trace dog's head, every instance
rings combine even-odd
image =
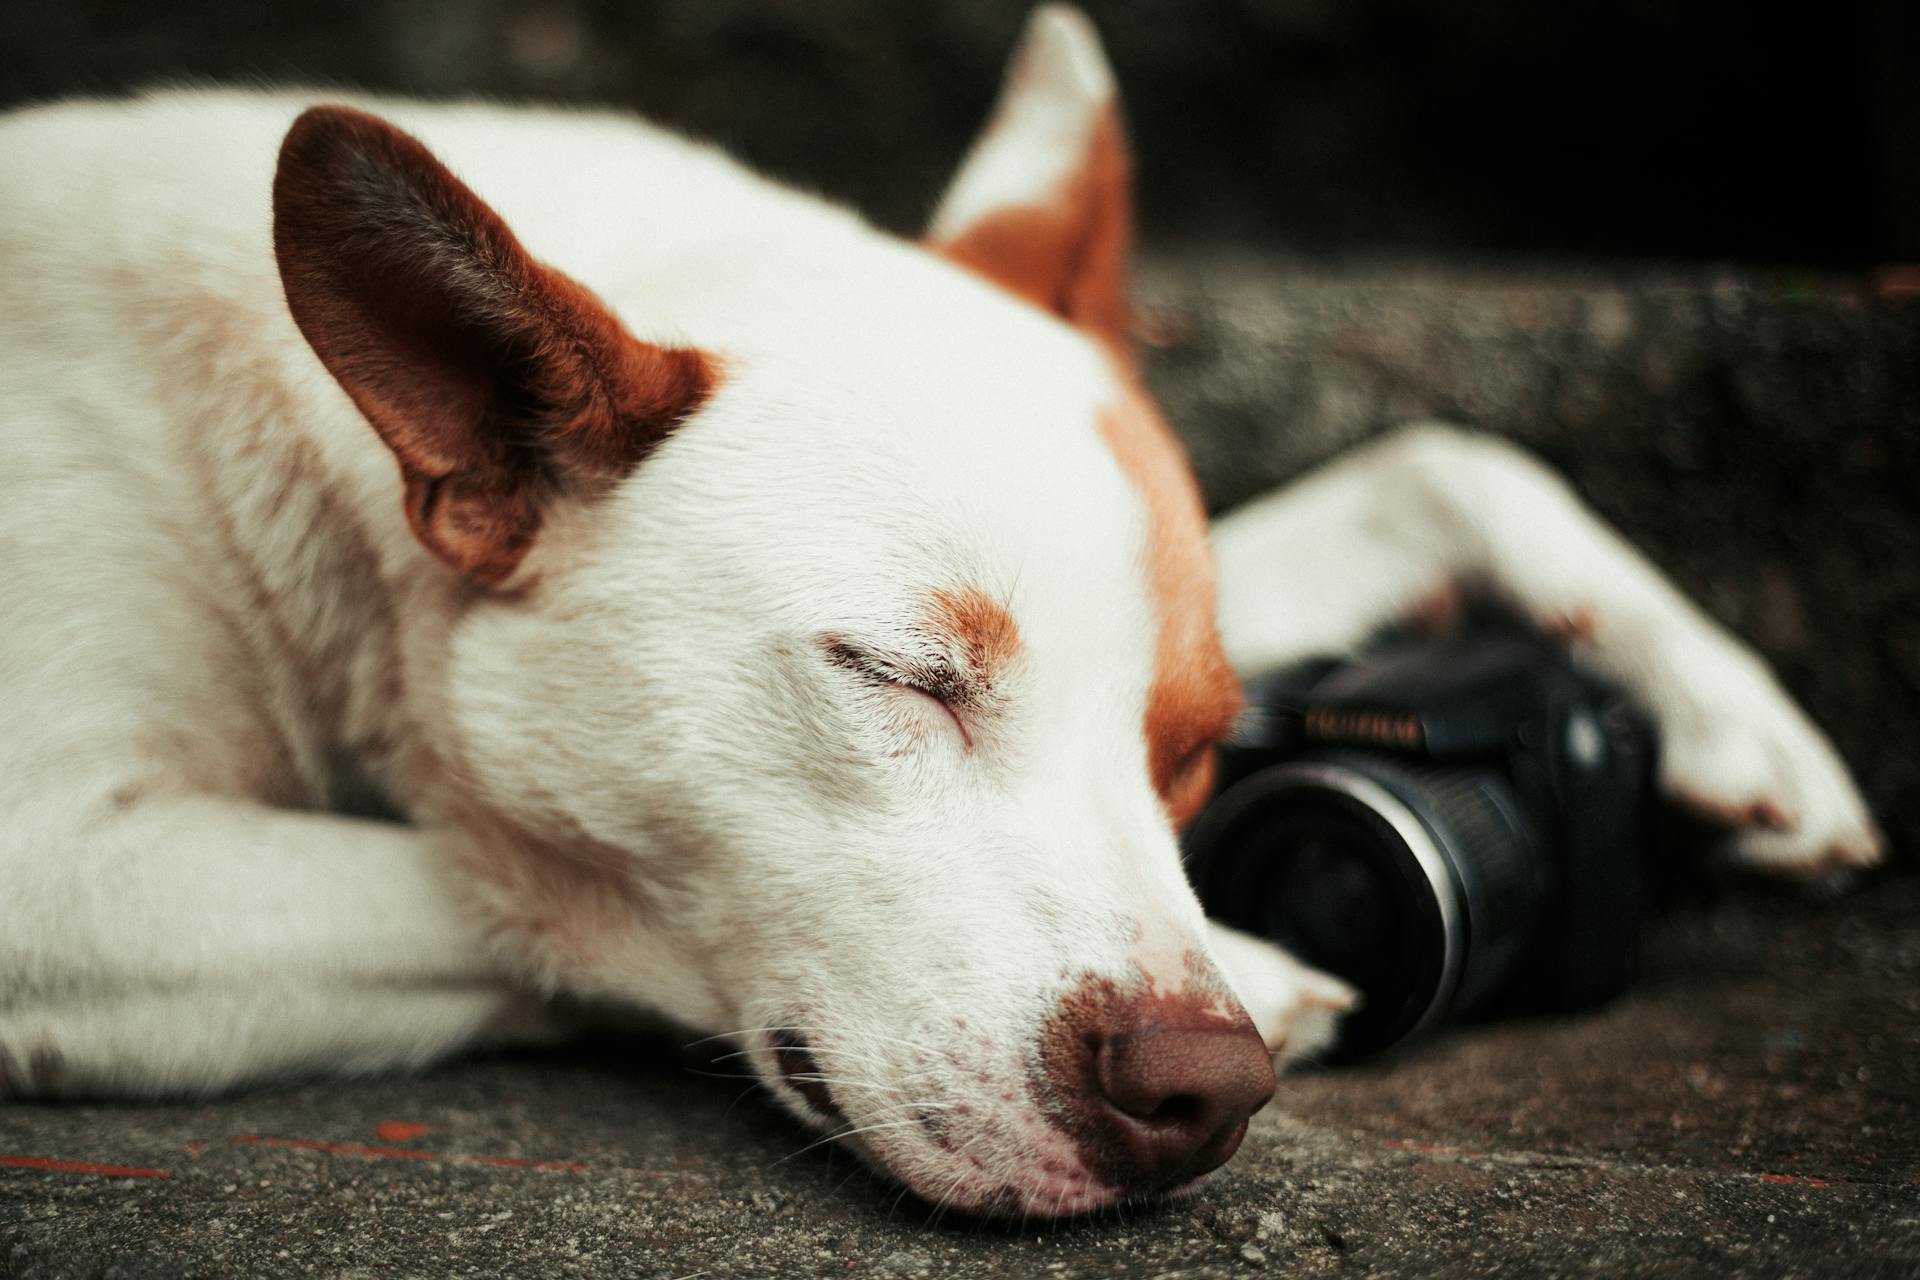
[[[1128,347],[1129,168],[1108,70],[1082,16],[1054,8],[1036,15],[997,110],[918,246],[889,239],[825,208],[734,174],[711,228],[655,225],[645,209],[605,209],[650,265],[581,284],[536,260],[495,213],[407,134],[340,107],[309,111],[286,138],[275,188],[275,246],[295,321],[399,461],[406,517],[460,603],[428,663],[438,771],[463,783],[437,810],[504,933],[558,983],[648,1004],[734,1040],[760,1077],[803,1120],[834,1129],[925,1197],[978,1211],[1054,1214],[1182,1187],[1226,1159],[1274,1085],[1268,1052],[1217,969],[1173,834],[1209,792],[1213,744],[1237,713],[1239,687],[1216,638],[1204,509],[1181,451],[1141,388]],[[657,181],[707,183],[719,161],[690,147]]]

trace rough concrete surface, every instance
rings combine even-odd
[[[1680,909],[1654,932],[1641,987],[1596,1015],[1452,1030],[1392,1063],[1293,1076],[1255,1123],[1240,1155],[1187,1202],[1075,1223],[1000,1227],[938,1217],[800,1131],[744,1083],[695,1073],[664,1041],[466,1062],[414,1079],[316,1084],[211,1103],[155,1106],[18,1106],[0,1110],[0,1156],[73,1162],[59,1167],[0,1167],[0,1278],[280,1275],[776,1276],[815,1275],[1149,1276],[1362,1275],[1909,1276],[1920,1266],[1920,890],[1920,877],[1901,876],[1825,906],[1771,893]]]
[[[1227,506],[1399,421],[1434,414],[1476,421],[1536,447],[1720,617],[1752,635],[1855,763],[1893,838],[1897,865],[1849,895],[1808,897],[1711,876],[1683,877],[1677,906],[1649,935],[1644,981],[1623,1001],[1587,1017],[1454,1029],[1394,1062],[1294,1076],[1256,1122],[1241,1154],[1190,1201],[1076,1223],[1003,1227],[939,1217],[795,1128],[742,1081],[700,1075],[668,1041],[605,1041],[583,1049],[455,1063],[420,1078],[310,1084],[214,1102],[170,1105],[0,1106],[0,1277],[291,1275],[738,1275],[1239,1276],[1267,1269],[1294,1274],[1910,1275],[1920,1270],[1920,882],[1910,854],[1920,823],[1920,519],[1920,307],[1862,281],[1709,273],[1539,276],[1376,269],[1340,273],[1235,257],[1164,262],[1145,279],[1154,377],[1218,506]]]

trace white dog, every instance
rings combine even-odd
[[[732,1039],[775,1095],[925,1196],[982,1212],[1062,1214],[1186,1186],[1228,1157],[1273,1086],[1270,1058],[1322,1043],[1348,992],[1261,943],[1208,926],[1181,873],[1174,832],[1203,802],[1244,670],[1346,645],[1462,584],[1496,592],[1643,698],[1666,733],[1665,787],[1736,825],[1744,857],[1784,872],[1875,862],[1879,839],[1840,761],[1747,649],[1705,619],[1537,466],[1500,443],[1423,427],[1346,460],[1213,531],[1225,578],[1218,613],[1203,507],[1180,450],[1144,395],[1127,339],[1128,169],[1109,72],[1082,16],[1052,7],[1034,17],[999,107],[918,245],[758,178],[706,148],[613,115],[389,102],[316,106],[312,94],[179,93],[28,109],[0,124],[0,1093],[201,1092],[291,1072],[392,1070],[537,1027],[545,992],[624,1002]]]

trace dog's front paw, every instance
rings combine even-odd
[[[1209,920],[1213,954],[1279,1067],[1293,1061],[1316,1058],[1334,1043],[1340,1016],[1356,1006],[1359,995],[1341,980],[1303,964],[1277,946]]]
[[[1783,691],[1759,661],[1737,648],[1713,646],[1678,665],[1677,678],[1654,707],[1662,735],[1661,782],[1666,794],[1685,809],[1731,831],[1730,852],[1741,863],[1773,874],[1810,878],[1838,869],[1860,869],[1877,865],[1885,856],[1885,843],[1847,769],[1830,742]]]

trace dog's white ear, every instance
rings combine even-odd
[[[391,449],[401,467],[408,520],[419,539],[442,560],[482,584],[497,584],[511,573],[533,541],[546,503],[561,493],[583,493],[624,475],[712,393],[715,364],[697,351],[656,346],[635,339],[588,289],[532,259],[499,217],[415,139],[373,115],[326,105],[300,115],[283,141],[273,188],[275,254],[292,317],[321,360]]]
[[[1012,60],[996,110],[941,201],[926,238],[937,251],[1069,321],[1122,351],[1128,350],[1131,231],[1130,157],[1121,124],[1114,81],[1089,18],[1076,8],[1051,3],[1034,10]]]

